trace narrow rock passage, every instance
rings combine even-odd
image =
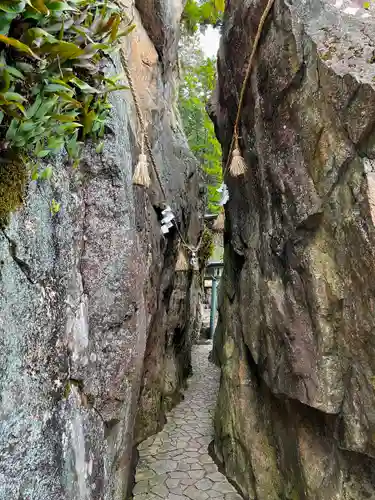
[[[182,500],[186,499],[201,500],[212,498],[219,500],[238,500],[242,498],[219,470],[209,455],[207,448],[213,437],[213,427],[212,422],[219,382],[219,370],[207,360],[211,349],[211,345],[201,345],[193,347],[193,376],[189,381],[189,386],[184,395],[185,399],[167,415],[167,423],[161,432],[143,442],[139,447],[140,458],[136,473],[136,484],[133,491],[134,500]]]

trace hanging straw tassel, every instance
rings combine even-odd
[[[244,159],[241,155],[241,153],[239,147],[238,140],[236,137],[235,142],[235,147],[232,153],[232,157],[229,169],[230,173],[233,177],[237,177],[243,175],[244,175],[247,170],[247,167]]]
[[[151,180],[149,175],[147,158],[144,152],[144,135],[142,131],[141,138],[141,152],[139,156],[138,162],[135,169],[133,177],[133,184],[146,187],[147,188],[151,185]]]
[[[224,223],[225,219],[224,212],[220,212],[213,225],[212,229],[216,232],[220,232],[224,231]]]
[[[184,250],[181,245],[178,253],[178,257],[176,262],[175,271],[188,271],[189,269],[189,264]]]

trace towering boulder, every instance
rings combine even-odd
[[[276,0],[264,28],[241,114],[240,145],[249,169],[244,177],[227,179],[231,199],[226,206],[225,269],[221,292],[219,324],[215,349],[223,372],[216,417],[216,451],[230,477],[236,481],[247,498],[262,500],[291,499],[347,500],[375,498],[375,210],[375,27],[373,10],[345,3],[311,0],[305,2]],[[215,114],[216,127],[225,155],[228,151],[247,59],[266,0],[230,0],[227,6],[218,63],[219,75]]]
[[[197,287],[191,271],[178,274],[174,272],[179,237],[174,229],[164,238],[160,232],[161,190],[155,177],[149,190],[132,186],[132,173],[139,153],[137,116],[130,92],[126,90],[113,93],[113,109],[102,153],[98,154],[88,144],[78,169],[73,169],[61,158],[56,163],[51,183],[42,185],[29,181],[25,202],[0,232],[0,500],[77,500],[123,500],[127,498],[137,404],[142,385],[140,413],[147,416],[147,429],[139,416],[138,439],[155,429],[162,420],[165,403],[174,399],[190,369],[190,341],[197,304]],[[188,148],[175,113],[177,44],[182,3],[166,0],[158,6],[139,0],[136,7],[130,0],[124,3],[124,8],[137,27],[123,43],[147,125],[147,130],[167,196],[186,239],[194,245],[200,232],[196,163]],[[49,207],[53,197],[61,204],[60,212],[53,216]],[[155,40],[155,32],[165,33],[161,51]],[[116,56],[114,72],[122,73],[120,58]],[[166,15],[160,15],[161,5]]]

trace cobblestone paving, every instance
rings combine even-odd
[[[167,423],[161,432],[143,442],[139,447],[140,458],[136,473],[136,482],[133,492],[134,500],[158,500],[162,499],[173,500],[203,500],[212,498],[218,500],[238,500],[242,498],[220,472],[208,453],[207,448],[213,437],[212,417],[215,407],[219,381],[219,370],[207,360],[211,349],[211,345],[200,345],[193,348],[193,367],[194,375],[189,381],[189,386],[185,393],[185,399],[167,415]]]

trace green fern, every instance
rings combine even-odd
[[[121,8],[115,3],[108,1],[82,0],[1,0],[0,5],[0,153],[11,150],[23,161],[33,164],[33,178],[38,178],[38,159],[45,158],[65,148],[71,158],[78,160],[83,140],[90,137],[99,142],[104,134],[105,122],[110,110],[108,99],[109,92],[126,88],[118,84],[117,79],[105,78],[104,69],[110,55],[115,49],[121,36],[128,34],[135,27],[128,22],[125,31],[119,29],[125,19]]]

